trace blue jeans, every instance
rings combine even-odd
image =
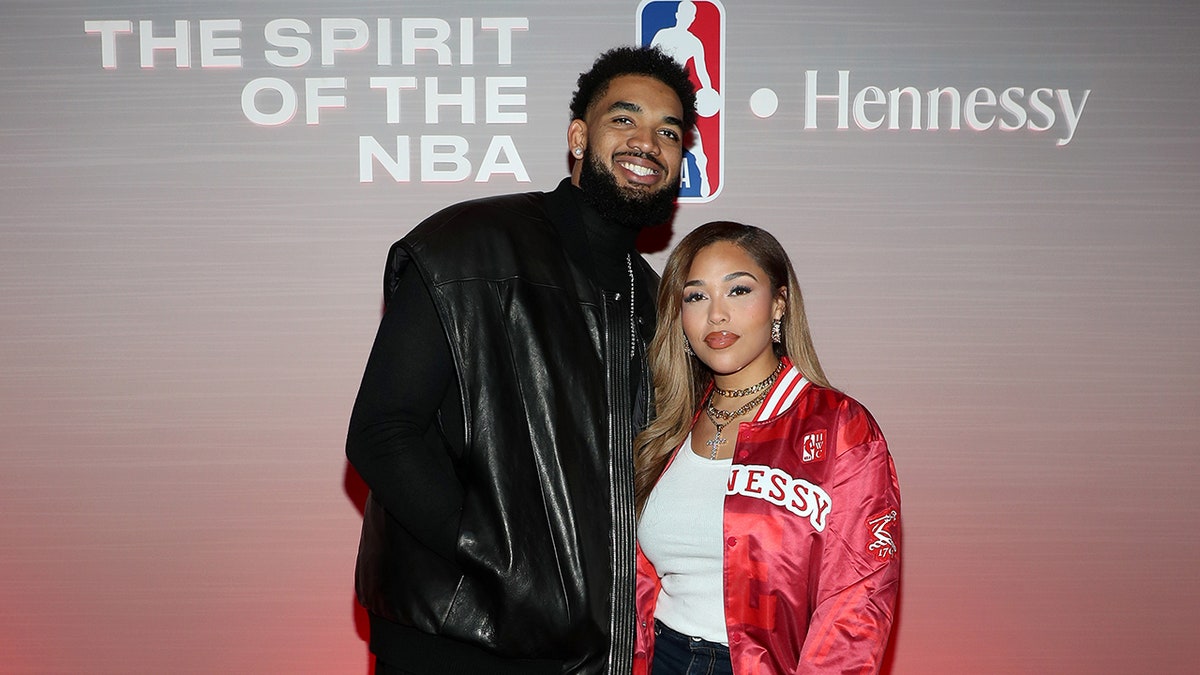
[[[655,637],[652,668],[652,675],[733,675],[729,648],[722,644],[684,635],[655,620]]]

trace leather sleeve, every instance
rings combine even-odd
[[[346,449],[347,457],[387,512],[418,540],[447,560],[453,560],[464,493],[453,466],[452,438],[461,436],[461,420],[457,428],[441,419],[441,410],[459,410],[459,395],[450,352],[433,303],[415,266],[395,263],[396,255],[391,255],[384,288],[390,292],[350,420]]]

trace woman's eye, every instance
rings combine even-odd
[[[751,293],[752,289],[746,286],[735,286],[730,290],[729,294],[732,296],[736,296],[745,295]]]
[[[698,292],[689,293],[684,295],[683,302],[688,303],[695,302],[704,298],[703,294]]]

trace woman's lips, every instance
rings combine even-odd
[[[704,342],[712,349],[718,350],[726,348],[732,345],[739,339],[738,335],[726,331],[712,332],[704,338]]]

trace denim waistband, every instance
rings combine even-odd
[[[669,626],[656,619],[655,628],[656,642],[665,638],[682,644],[686,643],[690,649],[695,651],[702,650],[712,650],[719,654],[729,655],[729,647],[724,644],[686,635],[675,630]]]

